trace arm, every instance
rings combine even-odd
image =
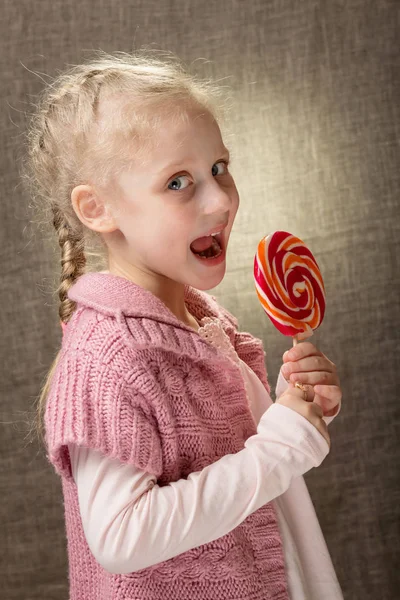
[[[72,468],[77,487],[84,531],[90,548],[98,562],[107,570],[114,573],[130,573],[164,561],[191,549],[212,541],[230,532],[255,511],[287,490],[292,479],[319,465],[329,452],[328,444],[312,424],[294,411],[282,405],[272,405],[262,416],[255,435],[247,439],[244,449],[237,453],[227,455],[200,471],[191,473],[188,477],[161,487],[156,484],[156,477],[129,464],[125,464],[83,447],[70,446]]]

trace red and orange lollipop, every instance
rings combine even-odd
[[[254,277],[257,294],[263,308],[272,322],[279,331],[285,335],[293,337],[293,344],[310,337],[322,322],[325,311],[325,291],[322,276],[316,261],[311,252],[300,239],[287,232],[278,231],[267,236],[260,241],[254,261]]]

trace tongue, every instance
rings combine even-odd
[[[191,245],[191,249],[196,252],[201,252],[206,250],[212,246],[213,242],[213,237],[211,236],[207,236],[205,237],[201,237],[194,241]]]

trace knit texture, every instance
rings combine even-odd
[[[233,454],[243,449],[246,439],[256,433],[256,426],[249,407],[240,365],[192,329],[179,321],[160,299],[130,281],[109,274],[89,273],[79,278],[67,295],[77,303],[77,309],[65,330],[59,362],[52,381],[45,414],[46,440],[49,460],[62,478],[69,564],[70,600],[166,600],[288,600],[282,543],[273,503],[268,503],[252,514],[228,534],[163,562],[127,575],[110,574],[98,564],[87,545],[80,516],[76,484],[73,479],[67,444],[73,443],[89,447],[154,474],[160,487],[186,477],[192,472],[201,470],[227,454]],[[238,332],[236,319],[209,295],[186,285],[185,302],[190,312],[200,321],[206,317],[219,319],[238,356],[252,368],[269,392],[262,342],[248,333]]]

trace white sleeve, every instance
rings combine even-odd
[[[244,449],[234,454],[228,454],[202,470],[191,473],[188,477],[161,487],[157,485],[155,477],[132,466],[104,456],[97,451],[69,445],[73,475],[77,484],[80,509],[84,531],[89,546],[97,561],[109,572],[122,574],[136,571],[169,559],[179,554],[214,540],[230,532],[255,511],[287,490],[292,479],[321,464],[329,452],[329,447],[325,439],[307,419],[285,406],[273,404],[263,414],[258,425],[257,433],[246,440]]]

